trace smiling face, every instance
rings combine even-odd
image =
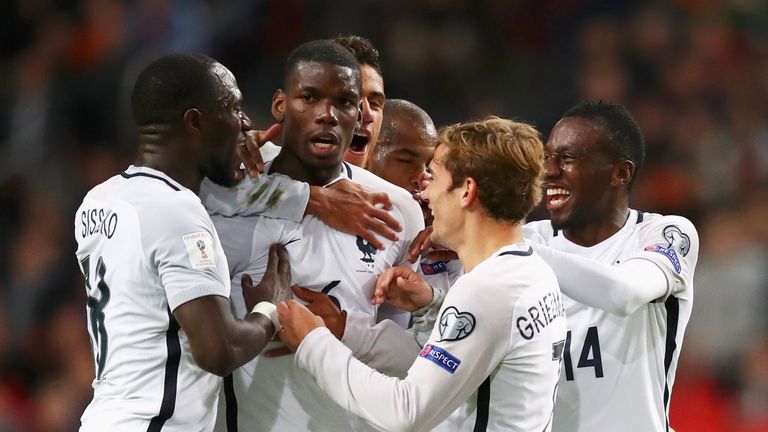
[[[362,80],[361,121],[360,127],[356,131],[351,145],[345,155],[344,159],[351,164],[362,167],[365,161],[370,144],[377,141],[382,126],[383,112],[385,101],[383,78],[372,66],[365,64],[360,65]]]
[[[460,232],[460,228],[463,222],[463,211],[461,207],[461,187],[452,188],[453,180],[451,173],[443,166],[443,159],[448,151],[446,145],[440,145],[435,150],[433,159],[428,163],[432,178],[423,192],[423,198],[429,202],[429,207],[434,218],[432,224],[433,228],[432,241],[445,247],[452,248],[456,245],[455,235]]]
[[[608,152],[604,130],[600,125],[580,117],[567,117],[562,119],[555,125],[545,146],[545,168],[546,172],[544,182],[546,208],[549,212],[552,225],[555,229],[579,229],[591,224],[602,222],[606,215],[610,215],[614,206],[612,178],[614,165]]]
[[[239,163],[234,147],[245,140],[245,132],[251,129],[250,118],[241,110],[242,96],[235,78],[231,72],[221,64],[215,63],[209,69],[219,83],[219,99],[204,110],[204,116],[207,126],[203,131],[202,138],[206,152],[206,156],[203,161],[203,171],[215,183],[227,186],[234,183],[233,173]]]
[[[359,74],[351,68],[328,63],[310,62],[298,62],[286,82],[286,88],[275,95],[272,108],[273,114],[278,121],[282,121],[282,137],[283,147],[291,152],[308,167],[329,168],[339,165],[349,145],[358,122],[360,91]]]

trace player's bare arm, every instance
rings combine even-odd
[[[188,336],[193,357],[201,368],[216,375],[225,376],[257,355],[275,334],[276,329],[269,317],[260,313],[250,313],[242,320],[233,318],[228,299],[218,296],[204,296],[181,305],[173,312],[181,327]],[[274,245],[270,248],[269,261],[265,275],[261,282],[254,286],[249,277],[243,278],[242,283],[246,304],[250,309],[259,301],[280,302],[290,297],[290,268],[287,253],[281,245]]]

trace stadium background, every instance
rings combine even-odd
[[[673,395],[671,423],[678,431],[768,431],[768,166],[768,2],[761,0],[681,0],[664,2],[565,0],[514,1],[510,0],[351,0],[329,1],[274,0],[217,2],[200,0],[10,0],[0,15],[0,358],[0,431],[72,431],[91,394],[92,362],[85,326],[84,291],[74,256],[73,213],[87,189],[122,170],[132,159],[134,143],[127,108],[127,94],[138,70],[150,60],[168,51],[203,51],[230,67],[238,78],[256,128],[269,126],[269,100],[280,82],[282,61],[292,48],[306,40],[353,32],[370,38],[382,53],[387,96],[408,99],[424,107],[440,125],[493,113],[531,121],[546,135],[563,111],[582,98],[602,98],[627,104],[641,125],[648,143],[648,162],[635,189],[633,206],[642,210],[686,215],[698,226],[702,246],[696,277],[694,314],[688,328]]]

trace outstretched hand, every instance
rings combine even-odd
[[[316,216],[333,229],[353,235],[359,236],[380,250],[384,249],[384,243],[376,236],[377,234],[391,241],[397,241],[398,237],[396,233],[402,231],[401,225],[390,213],[392,204],[388,196],[384,193],[371,192],[360,185],[345,179],[336,182],[331,186],[324,188],[314,186],[310,188],[310,199],[307,208],[307,212]]]
[[[241,285],[246,306],[248,312],[257,304],[262,301],[267,301],[276,304],[280,302],[288,300],[292,297],[291,284],[291,274],[289,258],[285,247],[277,243],[270,246],[267,267],[263,277],[259,283],[254,286],[252,279],[249,275],[245,274],[241,277]]]
[[[308,309],[300,303],[294,300],[286,302],[281,302],[277,307],[278,317],[284,329],[279,333],[281,339],[289,350],[295,352],[298,347],[307,335],[313,330],[323,326],[323,319],[315,315]]]
[[[236,146],[236,153],[245,166],[245,170],[251,178],[256,178],[263,169],[264,163],[260,151],[260,147],[264,145],[267,141],[273,140],[279,136],[281,129],[281,124],[274,124],[265,131],[252,130],[246,132],[246,138],[244,142]],[[240,180],[244,177],[246,173],[239,169],[235,171],[235,179]]]
[[[378,278],[372,301],[373,304],[379,304],[387,302],[398,308],[412,312],[430,303],[433,297],[433,290],[419,275],[409,268],[405,267],[393,267],[388,269]]]

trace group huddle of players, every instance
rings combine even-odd
[[[628,208],[632,185],[644,162],[645,147],[641,131],[625,108],[609,102],[584,101],[567,110],[542,144],[539,132],[527,123],[494,117],[437,128],[425,110],[403,99],[386,99],[377,50],[363,37],[347,36],[303,43],[287,58],[283,82],[270,104],[276,126],[257,132],[241,108],[243,97],[231,72],[214,60],[199,54],[170,54],[148,65],[138,78],[130,101],[140,136],[136,164],[88,192],[75,218],[76,254],[86,281],[88,324],[95,360],[94,398],[82,417],[81,431],[302,431],[423,430],[667,431],[671,388],[693,299],[693,275],[698,255],[698,234],[688,220]],[[525,224],[526,216],[543,199],[550,218]],[[246,173],[233,174],[242,161]]]

